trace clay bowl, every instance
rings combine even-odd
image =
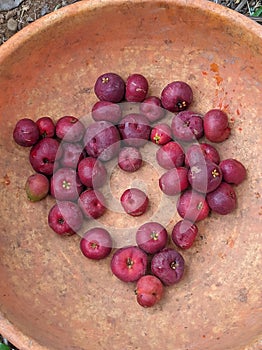
[[[149,1],[80,1],[57,11],[30,25],[3,45],[0,50],[0,96],[1,150],[0,177],[1,181],[0,290],[0,332],[21,349],[42,350],[154,349],[177,350],[242,350],[261,349],[259,338],[261,327],[261,216],[261,144],[262,34],[260,26],[226,8],[200,0]],[[33,172],[28,161],[29,150],[16,145],[12,139],[12,131],[17,120],[22,117],[37,118],[48,114],[56,119],[64,115],[75,115],[79,117],[86,115],[97,100],[93,92],[93,86],[97,76],[107,71],[118,72],[125,80],[129,73],[139,72],[147,76],[152,94],[159,95],[165,84],[176,79],[187,81],[194,90],[194,102],[191,108],[203,113],[212,108],[221,108],[227,112],[232,126],[232,136],[225,142],[217,146],[223,158],[232,157],[244,163],[248,170],[248,179],[235,189],[238,197],[238,209],[226,217],[213,214],[198,225],[200,233],[193,247],[183,253],[187,268],[183,279],[177,286],[166,288],[164,299],[155,308],[145,309],[136,304],[133,284],[123,284],[113,276],[109,267],[110,257],[101,262],[88,261],[79,251],[79,235],[63,239],[50,230],[47,224],[47,215],[54,201],[50,198],[34,204],[27,201],[24,190],[25,179]],[[165,201],[155,185],[157,170],[149,172],[146,166],[138,175],[139,181],[147,185],[153,203]],[[109,225],[133,228],[142,221],[134,221],[122,215],[117,217],[106,215],[103,221]],[[168,231],[178,219],[174,204],[163,207],[169,214]],[[127,186],[129,181],[115,176],[114,192],[121,184]]]

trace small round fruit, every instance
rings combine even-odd
[[[33,202],[39,201],[46,197],[49,191],[49,182],[48,178],[44,175],[39,173],[37,173],[28,177],[27,182],[26,180],[25,188],[28,199]]]
[[[193,92],[191,88],[186,82],[180,81],[174,81],[165,86],[161,93],[161,102],[163,107],[169,111],[174,112],[178,112],[186,109],[191,103],[193,99]]]
[[[125,190],[120,199],[121,204],[126,213],[132,216],[139,216],[145,213],[148,207],[149,201],[149,200],[147,196],[144,192],[139,189],[135,188],[131,188],[126,190]]]
[[[111,252],[113,243],[112,240],[111,236],[108,231],[102,228],[96,227],[87,231],[84,235],[80,241],[80,249],[84,256],[85,256],[90,259],[98,260],[106,258]]]
[[[37,120],[36,123],[38,127],[40,135],[40,137],[44,138],[47,137],[54,137],[55,133],[55,126],[54,122],[51,117],[45,116],[47,117],[42,117]]]
[[[92,114],[92,118],[96,121],[107,121],[112,123],[113,124],[117,124],[120,120],[122,116],[122,111],[119,105],[118,104],[107,101],[99,101],[94,104],[94,105],[91,112]]]
[[[158,145],[162,145],[166,144],[170,141],[172,140],[172,134],[171,129],[168,124],[162,123],[161,123],[154,126],[151,131],[150,138],[152,142]]]
[[[139,74],[132,74],[127,78],[126,85],[125,97],[126,101],[131,102],[141,102],[145,99],[148,92],[148,82],[146,78],[143,75]]]
[[[60,139],[67,142],[78,142],[82,139],[85,132],[85,128],[82,122],[77,118],[73,116],[62,116],[56,123],[56,127],[55,132],[56,130],[56,136]]]
[[[94,91],[99,100],[103,101],[107,101],[115,103],[117,103],[123,100],[125,93],[125,82],[118,74],[110,72],[109,73],[105,73],[99,76],[95,82]]]
[[[156,159],[159,165],[163,168],[168,170],[173,168],[175,167],[179,167],[183,166],[185,157],[184,151],[180,144],[174,141],[171,141],[166,144],[162,146],[157,150],[156,155]]]
[[[79,162],[78,169],[78,173],[81,183],[90,188],[99,188],[103,186],[106,182],[107,178],[107,172],[106,168],[103,163],[99,161],[99,159],[91,157],[87,157],[83,159]]]
[[[163,193],[164,193],[169,196],[173,196],[176,195],[185,190],[189,187],[188,176],[188,169],[184,167],[177,167],[179,168],[174,168],[169,170],[162,175],[159,180],[159,186]]]
[[[187,167],[191,167],[197,163],[202,163],[208,160],[214,163],[219,164],[220,160],[220,156],[219,153],[215,147],[207,143],[199,143],[197,144],[193,144],[189,146],[185,154],[185,164]]]
[[[195,191],[191,189],[187,189],[186,191],[182,193],[178,199],[177,204],[177,209],[178,213],[182,218],[187,219],[193,222],[197,222],[204,219],[208,216],[210,210],[204,194]]]
[[[83,185],[80,181],[79,177],[77,173],[74,169],[70,168],[60,168],[52,175],[50,182],[50,192],[53,197],[60,201],[73,201],[77,200],[80,194],[83,190]]]
[[[140,107],[140,112],[147,118],[150,123],[153,123],[163,118],[164,118],[166,112],[164,108],[162,106],[160,98],[155,96],[149,96],[140,104],[139,109]]]
[[[166,246],[168,240],[168,236],[167,231],[162,225],[156,222],[148,222],[139,227],[136,233],[136,242],[139,247],[147,253],[150,254],[154,254],[162,249]]]
[[[222,172],[223,178],[224,181],[231,184],[238,185],[244,181],[247,175],[247,173],[246,169],[243,164],[239,161],[235,159],[229,158],[231,159],[226,159],[222,161],[219,165]]]
[[[141,153],[137,148],[133,147],[125,147],[120,150],[118,157],[118,164],[121,169],[127,172],[134,172],[138,170],[142,165],[142,157]]]
[[[155,276],[151,275],[143,275],[137,282],[135,292],[138,304],[144,307],[151,307],[153,306],[160,301],[163,295],[164,290],[163,285],[159,278]]]
[[[61,144],[62,154],[60,160],[59,160],[62,167],[67,167],[71,168],[76,169],[79,163],[84,157],[85,151],[84,153],[83,146],[79,143],[74,143],[62,142]]]
[[[50,209],[48,217],[48,223],[50,227],[53,231],[62,236],[69,236],[74,234],[79,231],[82,226],[83,222],[83,216],[81,211],[77,205],[73,202],[67,201],[58,202]]]
[[[147,263],[147,254],[142,250],[138,247],[134,246],[127,246],[119,249],[114,252],[111,262],[111,269],[114,275],[122,281],[127,282],[135,282],[146,273]]]
[[[186,142],[191,142],[200,139],[204,134],[203,123],[203,119],[201,115],[192,111],[182,111],[176,115],[172,118],[171,127],[172,133],[175,139]]]
[[[164,285],[169,286],[179,282],[183,276],[185,264],[184,259],[180,253],[175,250],[171,248],[165,248],[154,255],[151,262],[151,270],[153,274],[161,280]]]
[[[105,203],[105,199],[102,193],[98,190],[88,189],[81,193],[78,200],[78,204],[86,218],[92,219],[96,219],[100,217],[105,213],[106,209]]]
[[[38,127],[36,123],[32,120],[28,118],[25,118],[21,119],[17,122],[13,131],[13,138],[16,143],[21,146],[26,147],[30,147],[34,145],[38,142],[40,135]]]
[[[189,249],[193,244],[198,233],[198,227],[190,221],[188,220],[181,220],[175,224],[173,228],[171,236],[172,240],[179,248],[184,249]]]
[[[209,206],[212,211],[222,215],[226,215],[230,213],[235,209],[237,205],[237,201],[236,194],[232,186],[226,182],[222,182],[218,188],[214,191],[207,194],[207,202]]]
[[[207,139],[212,142],[221,142],[225,140],[230,136],[231,130],[229,126],[227,114],[223,111],[219,109],[210,109],[204,116],[203,120],[204,132]]]

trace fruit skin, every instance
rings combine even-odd
[[[211,109],[204,115],[203,119],[203,123],[205,136],[209,141],[214,142],[221,142],[225,140],[230,136],[231,130],[229,126],[228,119],[228,117],[226,113],[219,109]]]
[[[36,202],[41,200],[47,196],[49,191],[49,182],[48,178],[44,175],[39,173],[35,173],[37,174],[30,175],[27,180],[25,186],[26,193],[29,200],[33,202]]]
[[[62,154],[60,160],[59,160],[62,167],[67,167],[71,168],[76,169],[80,161],[84,158],[85,154],[85,150],[84,152],[83,147],[80,143],[75,143],[61,142],[60,146],[62,150]]]
[[[96,227],[87,231],[84,235],[80,241],[80,249],[84,256],[85,256],[90,259],[98,260],[106,258],[111,252],[113,243],[111,236],[108,231],[102,228]]]
[[[50,210],[48,216],[48,223],[51,229],[59,235],[64,236],[69,236],[75,234],[82,227],[83,221],[83,216],[81,211],[77,205],[73,202],[67,201],[57,202]]]
[[[127,246],[116,250],[112,257],[111,262],[111,269],[113,273],[116,277],[122,281],[127,282],[135,282],[146,273],[147,265],[147,254],[142,250],[138,247],[134,246]]]
[[[198,227],[190,221],[188,220],[179,220],[174,226],[171,234],[171,238],[173,242],[177,246],[182,249],[189,249],[193,244],[198,233]]]
[[[141,102],[145,99],[148,92],[148,82],[146,78],[143,75],[134,73],[136,74],[132,74],[127,78],[126,82],[125,97],[126,101],[131,102]]]
[[[164,193],[169,196],[173,196],[185,190],[189,187],[188,176],[188,169],[184,167],[177,167],[179,168],[174,168],[169,170],[163,174],[162,175],[159,179],[159,186],[163,193]]]
[[[149,201],[149,200],[146,194],[142,191],[136,188],[132,188],[125,190],[121,196],[120,201],[122,206],[126,213],[132,216],[139,216],[143,214],[144,214],[148,207]]]
[[[236,209],[237,203],[236,193],[231,185],[225,182],[222,182],[218,188],[214,191],[208,194],[207,195],[207,202],[209,206],[212,211],[222,215],[226,215],[230,213],[234,210]]]
[[[138,304],[144,307],[151,307],[153,306],[161,300],[164,292],[163,284],[158,277],[151,275],[146,275],[141,277],[140,278],[137,282],[135,291],[136,297]]]
[[[169,286],[179,282],[183,276],[184,272],[185,262],[183,257],[180,253],[175,250],[171,248],[165,248],[154,255],[151,262],[151,270],[153,274],[161,280],[164,285]]]
[[[204,194],[195,191],[191,189],[187,189],[186,191],[182,193],[178,199],[177,204],[177,209],[178,213],[183,219],[187,219],[191,221],[192,222],[197,222],[204,219],[208,216],[210,209],[206,200]]]
[[[106,168],[103,163],[99,161],[100,160],[92,157],[87,157],[83,159],[79,162],[78,169],[78,175],[81,182],[86,186],[90,188],[99,188],[103,186],[106,182],[107,178],[107,172]]]
[[[141,152],[136,148],[134,147],[123,147],[125,148],[121,148],[121,149],[118,156],[118,164],[120,168],[124,171],[129,172],[134,172],[138,170],[142,165],[143,164]]]
[[[36,123],[38,127],[40,135],[40,137],[44,138],[45,137],[54,137],[55,133],[55,126],[54,122],[51,117],[45,116],[47,117],[42,117],[38,119],[37,119]]]
[[[92,113],[92,118],[96,121],[107,121],[112,123],[113,124],[117,124],[120,120],[122,116],[122,111],[119,105],[115,103],[107,101],[97,101],[92,108],[91,115]]]
[[[191,88],[186,82],[180,81],[174,81],[165,86],[161,93],[161,102],[163,107],[169,111],[174,112],[178,112],[186,109],[192,103],[193,97],[193,92]]]
[[[61,149],[59,149],[59,143],[56,139],[50,138],[44,138],[40,140],[31,148],[29,156],[29,160],[33,168],[37,172],[42,173],[46,175],[52,175],[54,168],[55,162],[59,160],[62,154]]]
[[[99,100],[112,102],[115,103],[122,101],[125,95],[125,83],[123,79],[117,74],[112,72],[108,72],[103,74],[98,77],[95,83],[94,87],[94,91]]]
[[[162,146],[157,150],[156,155],[156,159],[159,165],[163,168],[168,170],[176,167],[180,167],[184,165],[184,161],[185,157],[184,151],[181,145],[175,141],[171,141],[166,144]]]
[[[103,195],[99,190],[88,189],[83,192],[80,195],[78,200],[78,204],[82,211],[85,217],[91,219],[96,219],[102,216],[106,210],[105,201],[105,199]]]
[[[67,142],[77,142],[81,141],[85,132],[85,128],[81,121],[77,118],[73,116],[62,116],[56,123],[56,129],[55,127],[56,136],[60,139]]]
[[[197,163],[202,163],[208,160],[214,163],[219,164],[220,162],[220,157],[219,153],[215,147],[207,143],[199,143],[197,144],[193,144],[189,146],[185,154],[185,164],[187,167],[191,167]]]
[[[28,118],[22,118],[17,122],[13,131],[13,138],[16,143],[21,146],[26,147],[30,147],[34,145],[38,142],[40,135],[39,130],[35,122],[32,120]]]
[[[153,123],[165,117],[166,112],[164,108],[162,106],[160,98],[156,96],[149,96],[140,104],[139,108],[141,113],[147,118],[150,123]]]
[[[168,236],[167,231],[162,225],[156,222],[147,222],[139,227],[136,233],[136,242],[139,248],[140,248],[144,251],[149,254],[154,254],[162,249],[166,246],[168,240]]]
[[[171,123],[171,128],[174,138],[185,142],[191,142],[200,139],[204,134],[203,123],[203,119],[201,115],[192,111],[182,111],[173,117]]]
[[[245,166],[239,161],[235,159],[231,158],[230,158],[222,161],[221,161],[219,165],[222,172],[223,178],[224,181],[230,184],[238,185],[244,181],[246,179],[247,173]]]
[[[172,140],[172,134],[171,129],[168,124],[164,123],[161,123],[156,125],[152,128],[150,136],[150,140],[154,143],[158,145],[162,145],[166,144],[170,141]]]

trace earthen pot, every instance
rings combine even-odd
[[[79,2],[47,15],[18,33],[0,48],[0,152],[0,213],[1,219],[0,252],[0,332],[22,350],[98,350],[102,349],[121,350],[157,350],[259,350],[262,345],[259,339],[262,326],[261,311],[261,230],[262,225],[261,152],[262,30],[258,24],[224,7],[203,0],[143,1],[94,1]],[[149,82],[151,94],[158,95],[166,84],[174,80],[184,80],[190,84],[194,93],[194,102],[190,108],[203,113],[212,108],[220,108],[227,111],[232,129],[232,137],[217,146],[223,159],[230,157],[240,160],[247,167],[248,179],[235,188],[238,199],[237,209],[227,216],[220,216],[212,213],[209,218],[199,223],[199,236],[191,249],[182,253],[186,263],[186,273],[178,285],[166,288],[163,300],[154,308],[144,309],[136,303],[133,284],[122,283],[113,276],[110,270],[110,257],[100,262],[89,261],[81,253],[79,247],[80,235],[61,238],[48,228],[47,215],[54,200],[49,197],[38,203],[28,202],[24,190],[25,180],[33,172],[28,160],[28,149],[16,145],[11,136],[16,122],[22,117],[37,118],[48,115],[56,120],[64,115],[84,116],[89,113],[96,99],[93,89],[96,78],[107,71],[117,72],[125,79],[133,72],[144,74]],[[169,232],[178,218],[173,198],[168,206],[156,185],[158,169],[146,164],[137,174],[138,180],[147,186],[152,204],[148,215],[158,211],[158,204],[166,209],[170,216],[166,223]],[[114,240],[123,244],[132,242],[134,229],[146,218],[128,218],[122,213],[106,213],[101,223],[123,230]],[[117,199],[119,186],[129,186],[127,175],[123,181],[116,169],[112,188]],[[161,210],[156,217],[161,222]]]

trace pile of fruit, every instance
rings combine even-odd
[[[163,88],[160,97],[148,95],[149,83],[142,74],[131,74],[125,82],[117,73],[106,73],[98,77],[93,89],[98,99],[91,111],[93,121],[86,126],[81,120],[73,116],[64,116],[55,122],[49,117],[42,117],[35,121],[25,118],[18,121],[13,132],[13,138],[19,146],[31,147],[28,159],[35,173],[27,179],[25,187],[28,198],[32,201],[39,201],[49,194],[56,199],[56,204],[49,210],[48,223],[54,232],[62,236],[76,234],[82,227],[85,219],[94,220],[102,216],[108,207],[101,189],[107,181],[107,172],[106,163],[112,159],[117,158],[117,165],[124,173],[135,172],[143,166],[141,150],[146,143],[151,142],[159,146],[156,155],[156,161],[165,171],[159,178],[159,187],[165,196],[177,196],[177,211],[181,218],[174,226],[170,236],[175,248],[168,246],[168,232],[160,222],[149,221],[140,226],[135,235],[136,245],[122,247],[113,251],[111,261],[111,270],[116,277],[125,282],[136,282],[135,291],[138,303],[146,308],[152,306],[162,298],[164,286],[169,286],[179,282],[183,276],[185,261],[179,250],[191,248],[198,233],[197,222],[206,218],[211,211],[223,215],[230,213],[236,208],[237,200],[233,186],[241,183],[246,177],[246,169],[242,163],[233,158],[221,160],[218,152],[213,144],[198,141],[204,137],[212,143],[222,142],[230,136],[230,130],[227,113],[219,109],[212,109],[203,115],[187,109],[193,100],[193,89],[184,81],[173,81]],[[98,226],[90,229],[81,237],[80,248],[83,255],[90,259],[102,259],[108,257],[113,250],[113,240],[111,234],[104,228]],[[119,199],[125,212],[134,217],[143,215],[147,210],[149,203],[148,195],[140,189],[132,187],[126,189]],[[121,105],[122,101],[139,104],[139,111],[124,114]],[[161,121],[167,113],[171,113],[171,123]]]

